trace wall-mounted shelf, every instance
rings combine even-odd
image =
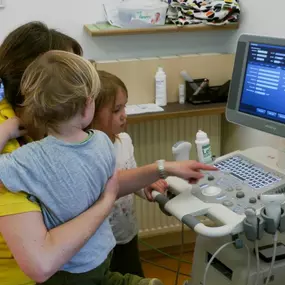
[[[98,23],[96,24],[90,24],[84,25],[84,28],[89,35],[93,37],[106,36],[126,35],[149,34],[163,33],[180,32],[193,32],[204,31],[227,30],[234,30],[238,29],[238,23],[228,24],[220,26],[215,26],[202,24],[183,26],[167,25],[148,28],[140,28],[126,29],[122,28],[114,27],[106,23]]]
[[[134,115],[128,115],[128,124],[134,124],[139,123],[145,121],[159,120],[166,119],[170,119],[182,117],[187,117],[216,115],[220,115],[225,113],[226,103],[216,103],[208,104],[194,105],[190,104],[168,103],[167,106],[163,107],[164,111],[155,113],[149,113]]]

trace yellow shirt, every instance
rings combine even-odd
[[[7,246],[5,241],[0,232],[0,285],[34,285],[35,283],[23,273],[17,264],[12,254]],[[40,211],[40,208],[35,204],[29,201],[24,193],[11,193],[7,191],[4,187],[0,187],[0,216],[4,216],[23,213],[28,212],[36,211]],[[5,99],[0,102],[0,123],[9,118],[14,116],[14,112]],[[19,143],[15,139],[8,142],[3,151],[3,153],[11,152],[20,147]]]

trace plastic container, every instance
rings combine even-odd
[[[179,102],[180,104],[184,104],[185,102],[185,86],[184,84],[180,84],[179,87]]]
[[[162,107],[167,105],[167,100],[166,81],[166,75],[162,67],[159,67],[156,73],[155,78],[155,104]]]
[[[199,130],[196,135],[196,140],[195,140],[197,152],[197,154],[199,162],[207,164],[212,162],[212,154],[211,150],[210,141],[206,133],[200,130]]]
[[[118,6],[118,15],[120,22],[121,26],[129,26],[152,25],[165,25],[166,13],[168,8],[168,4],[157,0],[143,1],[133,0],[131,1],[125,1]]]

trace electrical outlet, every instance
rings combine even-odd
[[[0,0],[0,8],[5,8],[6,4],[5,6],[5,0]]]

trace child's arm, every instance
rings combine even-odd
[[[21,130],[21,125],[20,120],[16,117],[8,119],[6,121],[1,124],[0,125],[0,153],[1,153],[8,141],[12,139],[20,137],[26,134],[26,130],[22,129]]]
[[[123,134],[123,140],[124,141],[120,142],[124,144],[124,148],[128,151],[126,152],[128,155],[127,168],[129,169],[133,169],[137,168],[137,165],[134,154],[134,145],[133,145],[131,137],[127,134]],[[133,193],[143,199],[147,199],[146,195],[145,194],[144,188],[141,188],[141,189]],[[122,196],[120,195],[119,195],[120,197]]]
[[[148,186],[160,179],[160,173],[157,164],[153,163],[145,166],[139,167],[135,169],[131,169],[120,171],[118,176],[119,182],[119,196],[121,197],[132,193],[138,189]],[[175,176],[189,181],[189,183],[195,183],[204,176],[201,172],[201,170],[210,171],[214,171],[218,170],[214,166],[208,165],[194,161],[188,160],[190,161],[183,161],[165,162],[165,173],[169,176]]]
[[[32,142],[21,147],[10,153],[0,155],[0,181],[9,191],[14,193],[23,191],[29,194],[37,196],[37,193],[33,192],[34,189],[31,188],[29,184],[31,180],[31,174],[37,166],[35,158],[35,152],[37,149],[37,145]]]
[[[8,119],[0,125],[0,154],[8,142],[8,141],[22,136],[26,134],[26,130],[22,128],[21,127],[20,119],[16,117],[13,117]],[[7,179],[2,180],[4,177],[11,181],[13,180],[13,175],[10,176],[12,177],[8,177],[9,175],[6,167],[1,167],[0,178],[0,183],[2,183],[7,187],[6,183],[3,182],[7,180]],[[13,164],[12,160],[10,160],[11,154],[3,154],[5,155],[0,155],[0,161],[2,162],[2,166],[9,165]],[[14,189],[8,189],[12,192],[18,192],[22,190]],[[13,173],[12,171],[11,174]]]
[[[141,198],[146,199],[150,201],[153,201],[153,199],[151,195],[151,191],[149,190],[155,190],[159,192],[164,193],[168,186],[165,180],[159,179],[161,180],[159,180],[147,187],[141,189],[134,193]],[[133,169],[137,168],[137,165],[134,154],[134,147],[131,139],[128,134],[125,141],[128,151],[129,149],[129,154],[128,165],[129,169]]]
[[[137,164],[134,156],[134,149],[131,139],[130,140],[130,147],[129,145],[130,151],[130,157],[128,163],[129,169],[133,169],[137,168]],[[141,198],[144,199],[148,198],[146,197],[144,189],[141,189],[135,192],[135,194]]]
[[[149,186],[148,186],[137,191],[137,192],[134,193],[141,198],[146,199],[151,202],[153,202],[153,198],[150,191],[155,190],[162,193],[164,193],[167,189],[168,185],[166,181],[162,179],[161,179],[157,181]],[[137,165],[135,160],[134,155],[132,155],[130,161],[131,168],[137,168]]]
[[[129,194],[134,193],[139,189],[146,187],[156,182],[161,179],[161,175],[157,163],[154,163],[140,167],[120,171],[118,176],[119,186],[119,193],[118,198],[125,196]],[[214,171],[217,170],[215,167],[194,161],[188,160],[190,161],[177,161],[171,162],[165,161],[164,165],[165,175],[170,176],[176,176],[189,181],[189,183],[195,183],[204,176],[203,175],[200,170],[210,170]],[[151,189],[147,188],[145,192],[150,200]],[[129,139],[133,149],[133,145],[129,136]]]

